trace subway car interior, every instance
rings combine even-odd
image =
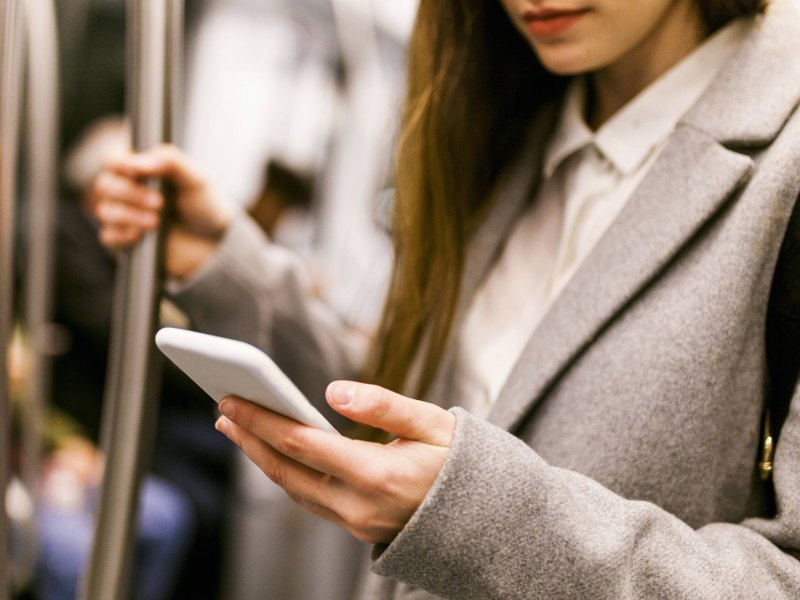
[[[246,210],[273,241],[289,248],[307,264],[316,291],[354,330],[369,331],[376,326],[391,263],[388,210],[393,199],[390,163],[398,125],[406,47],[416,9],[415,0],[0,0],[0,445],[0,484],[5,490],[5,516],[0,522],[0,598],[110,600],[217,599],[344,600],[353,597],[365,546],[334,526],[301,510],[215,429],[216,405],[199,387],[157,353],[153,339],[159,326],[191,328],[191,319],[170,301],[161,263],[163,235],[154,231],[129,249],[111,253],[100,244],[93,212],[93,181],[110,156],[170,143],[182,148],[232,210]],[[170,187],[155,179],[145,183],[169,197]]]

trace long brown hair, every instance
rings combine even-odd
[[[447,344],[458,296],[467,242],[483,214],[502,171],[519,147],[528,124],[543,104],[561,92],[563,80],[545,71],[525,39],[515,30],[499,0],[421,0],[409,50],[408,87],[402,132],[397,155],[396,194],[393,222],[395,264],[383,316],[366,368],[365,378],[388,388],[423,396],[430,384]],[[732,19],[759,11],[763,0],[707,0],[699,2],[710,31]],[[422,349],[421,368],[413,388],[408,390],[411,364]]]

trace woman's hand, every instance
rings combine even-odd
[[[369,543],[389,543],[405,525],[427,494],[448,455],[455,426],[455,416],[434,405],[407,398],[376,386],[341,381],[330,384],[326,394],[329,404],[338,412],[355,421],[385,430],[399,437],[387,445],[354,440],[301,424],[238,398],[225,398],[220,405],[221,416],[216,427],[235,442],[266,475],[285,490],[290,497],[311,512],[341,526],[361,541]]]
[[[138,241],[142,235],[158,228],[164,205],[163,195],[144,184],[147,178],[166,178],[176,189],[175,219],[168,232],[166,266],[169,275],[180,278],[191,275],[213,253],[231,218],[230,212],[214,195],[205,179],[190,163],[181,151],[170,145],[161,145],[149,151],[107,158],[103,169],[96,178],[90,194],[90,204],[100,224],[100,240],[110,251],[125,248]]]

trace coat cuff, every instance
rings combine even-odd
[[[295,284],[301,284],[303,270],[297,258],[287,250],[272,243],[257,225],[246,215],[242,213],[235,216],[221,241],[217,251],[192,278],[180,281],[172,280],[167,283],[166,292],[188,315],[194,329],[248,342],[264,349],[268,349],[268,320],[272,317],[264,308],[264,300],[279,292],[286,284],[287,274],[291,274]]]
[[[491,565],[520,542],[513,527],[509,528],[508,514],[520,514],[518,505],[524,497],[526,505],[524,513],[530,516],[537,512],[536,502],[545,503],[545,492],[539,491],[538,498],[532,497],[531,490],[537,488],[530,478],[507,480],[501,485],[503,468],[498,468],[498,460],[509,466],[522,464],[529,474],[548,468],[546,463],[525,444],[515,437],[459,408],[450,410],[456,417],[456,427],[450,454],[428,494],[408,523],[391,544],[374,546],[372,569],[376,574],[392,578],[443,596],[465,598],[498,597],[497,569]],[[513,581],[509,581],[510,592],[515,593]],[[492,489],[491,495],[475,491]],[[518,493],[520,485],[525,487],[524,493]]]

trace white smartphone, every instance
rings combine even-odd
[[[217,402],[230,395],[238,396],[302,423],[335,433],[335,429],[269,357],[257,348],[244,342],[176,328],[163,328],[157,332],[155,340],[158,347],[163,353]]]

